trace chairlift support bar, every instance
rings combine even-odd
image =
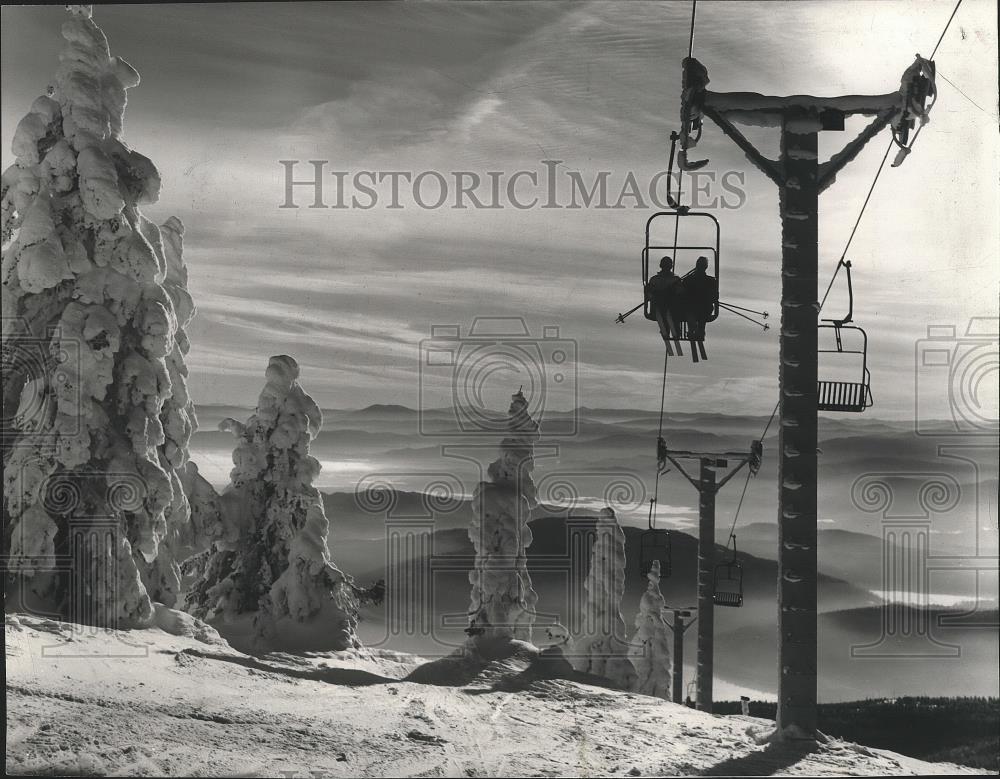
[[[850,261],[841,258],[830,284],[831,289],[840,267],[846,268],[848,295],[848,314],[842,319],[822,319],[818,329],[834,329],[835,349],[825,349],[817,347],[817,354],[852,354],[861,356],[861,368],[860,381],[843,381],[817,380],[817,405],[819,410],[837,412],[862,412],[874,404],[870,386],[871,382],[870,372],[867,366],[868,339],[864,329],[855,325],[847,324],[853,321],[853,287]],[[843,330],[860,334],[861,342],[861,349],[844,349]]]
[[[853,322],[853,285],[851,269],[852,265],[851,260],[846,260],[842,257],[839,261],[827,291],[827,296],[832,287],[840,268],[843,267],[846,271],[848,295],[848,312],[845,318],[839,319],[823,319],[823,321],[831,323],[835,325],[845,325]],[[826,296],[825,294],[823,301],[825,304]]]

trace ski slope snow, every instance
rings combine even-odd
[[[211,629],[186,614],[161,607],[156,610],[159,627],[125,632],[92,628],[25,615],[6,615],[7,772],[90,775],[267,776],[701,775],[705,774],[876,775],[978,773],[972,769],[926,762],[832,739],[813,748],[759,743],[773,723],[749,717],[709,715],[658,699],[604,688],[587,676],[561,673],[565,665],[528,645],[506,660],[490,662],[456,658],[428,661],[414,656],[366,649],[324,654],[248,656],[232,649]]]

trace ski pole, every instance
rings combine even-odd
[[[624,323],[625,319],[637,310],[645,305],[645,301],[644,301],[623,314],[619,313],[615,321],[617,323]]]

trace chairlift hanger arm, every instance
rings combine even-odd
[[[853,286],[851,270],[852,266],[850,260],[846,261],[841,257],[841,262],[845,266],[849,299],[848,315],[841,321],[841,324],[845,324],[851,322],[853,319]]]

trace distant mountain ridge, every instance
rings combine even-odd
[[[416,409],[400,404],[385,404],[378,403],[358,408],[322,408],[323,414],[338,418],[346,415],[365,416],[394,414],[412,416],[420,414],[445,415],[454,416],[455,410],[450,407],[437,407],[425,409]],[[659,415],[659,410],[579,406],[574,409],[546,409],[544,414],[562,418],[574,414],[583,415],[624,417],[618,422],[638,421],[647,417],[656,419]],[[831,416],[820,415],[820,426],[831,425],[842,427],[866,427],[870,425],[881,425],[897,431],[914,429],[914,423],[907,419],[888,419],[866,414],[863,418],[846,420]],[[710,419],[736,419],[750,421],[759,420],[762,428],[769,418],[768,414],[729,414],[714,412],[668,412],[664,418],[674,421],[686,421]],[[239,415],[248,416],[254,412],[254,408],[249,406],[235,406],[224,404],[203,403],[197,405],[196,410],[208,413],[225,411],[225,416]],[[952,420],[926,420],[923,424],[941,426],[944,430],[953,427]],[[500,413],[503,409],[486,409]]]
[[[821,692],[825,700],[841,700],[877,694],[973,694],[979,685],[996,687],[996,631],[988,627],[997,620],[995,604],[978,615],[976,620],[960,627],[940,627],[941,618],[957,618],[962,608],[933,607],[925,611],[909,606],[888,606],[867,588],[821,572],[819,579]],[[717,677],[755,690],[776,690],[777,562],[742,551],[737,556],[743,567],[743,608],[715,607],[716,669]],[[436,626],[432,635],[396,635],[386,640],[390,648],[429,654],[461,641],[470,589],[468,574],[475,558],[467,527],[456,525],[432,531],[427,542],[409,541],[391,563],[404,577],[427,571],[424,606],[432,609],[427,622]],[[588,548],[573,543],[573,532],[585,533],[595,520],[592,514],[562,511],[542,506],[529,524],[534,539],[526,554],[533,587],[538,594],[536,633],[543,637],[545,625],[556,621],[572,629],[574,605],[589,564]],[[684,531],[671,532],[671,575],[661,580],[662,593],[669,605],[687,607],[696,604],[697,539]],[[335,534],[331,538],[331,554],[363,585],[387,576],[386,536],[344,539]],[[937,668],[934,680],[921,675],[921,652],[942,650],[919,635],[889,637],[882,649],[861,657],[853,657],[851,648],[878,645],[888,609],[908,625],[926,624],[944,646],[961,646],[961,655]],[[625,526],[626,550],[625,591],[621,608],[630,632],[646,582],[638,570],[644,530]],[[401,608],[386,606],[365,611],[361,629],[366,641],[377,641],[386,634],[385,614]],[[732,552],[718,543],[714,549],[717,564],[728,560]],[[695,630],[687,638],[687,665],[694,662]],[[406,586],[389,585],[389,593],[406,593]],[[911,658],[902,664],[893,653]],[[863,543],[880,540],[860,535]],[[452,515],[457,521],[464,508]]]

